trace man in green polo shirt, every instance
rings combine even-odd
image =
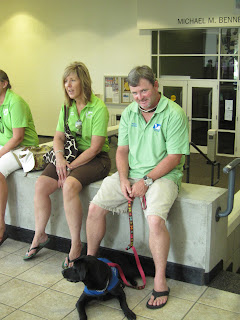
[[[29,106],[22,98],[11,90],[11,85],[7,74],[2,70],[0,70],[0,245],[6,240],[7,236],[5,229],[5,220],[4,220],[7,201],[8,191],[6,179],[9,174],[18,169],[21,168],[21,163],[17,160],[20,153],[25,146],[33,146],[39,143],[32,116]]]
[[[119,129],[118,146],[116,157],[116,161],[118,172],[111,176],[104,179],[100,189],[90,204],[87,222],[87,232],[88,254],[95,255],[105,233],[106,221],[106,214],[110,211],[120,213],[127,212],[127,202],[139,197],[147,201],[144,211],[149,227],[149,245],[155,266],[154,288],[151,297],[147,303],[147,308],[154,309],[163,307],[167,302],[170,289],[167,285],[165,274],[170,242],[169,234],[165,224],[169,211],[177,196],[181,183],[183,167],[185,160],[185,155],[189,154],[188,123],[187,117],[181,107],[158,92],[158,84],[151,68],[147,66],[141,66],[133,69],[128,76],[128,81],[134,100],[122,113]]]

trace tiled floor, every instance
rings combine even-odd
[[[74,284],[63,279],[61,272],[61,266],[66,254],[44,248],[34,259],[25,262],[22,258],[28,248],[28,244],[7,239],[0,248],[0,319],[12,320],[63,319],[70,320],[79,318],[75,306],[77,300],[83,289],[83,283],[78,283]],[[168,284],[171,289],[170,295],[168,303],[163,309],[157,310],[150,310],[145,307],[153,286],[153,278],[147,278],[147,287],[143,290],[125,289],[129,306],[136,314],[139,320],[147,319],[176,320],[184,319],[189,320],[213,319],[222,320],[240,320],[240,295],[235,294],[211,288],[189,284],[169,279]],[[88,319],[101,320],[116,320],[125,318],[116,300],[103,302],[92,302],[87,308]]]

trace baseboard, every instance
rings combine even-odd
[[[209,284],[212,280],[223,268],[223,263],[221,260],[209,273],[205,273],[204,269],[188,266],[177,264],[178,263],[167,262],[166,274],[167,278],[185,282],[198,285],[205,285]],[[9,238],[27,243],[31,243],[34,235],[34,231],[18,227],[7,225],[7,231]],[[45,246],[49,249],[67,253],[70,251],[71,241],[70,239],[49,235],[51,241]],[[154,276],[155,270],[153,259],[148,257],[139,256],[140,261],[144,269],[149,276]],[[133,265],[135,263],[135,259],[133,254],[128,252],[119,251],[119,255],[127,255]],[[104,255],[105,252],[109,256],[113,250],[108,248],[101,247],[99,251],[99,255]],[[84,242],[84,247],[82,253],[86,254],[87,250],[87,246]]]

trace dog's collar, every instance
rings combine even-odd
[[[102,292],[106,291],[109,285],[109,281],[110,283],[109,279],[108,279],[107,283],[104,289],[100,290],[94,290],[97,292]]]

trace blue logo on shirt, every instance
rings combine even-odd
[[[160,132],[161,126],[161,124],[156,124],[158,123],[154,124],[153,129],[155,131]]]
[[[132,123],[131,126],[133,127],[137,127],[137,124],[136,123]]]

